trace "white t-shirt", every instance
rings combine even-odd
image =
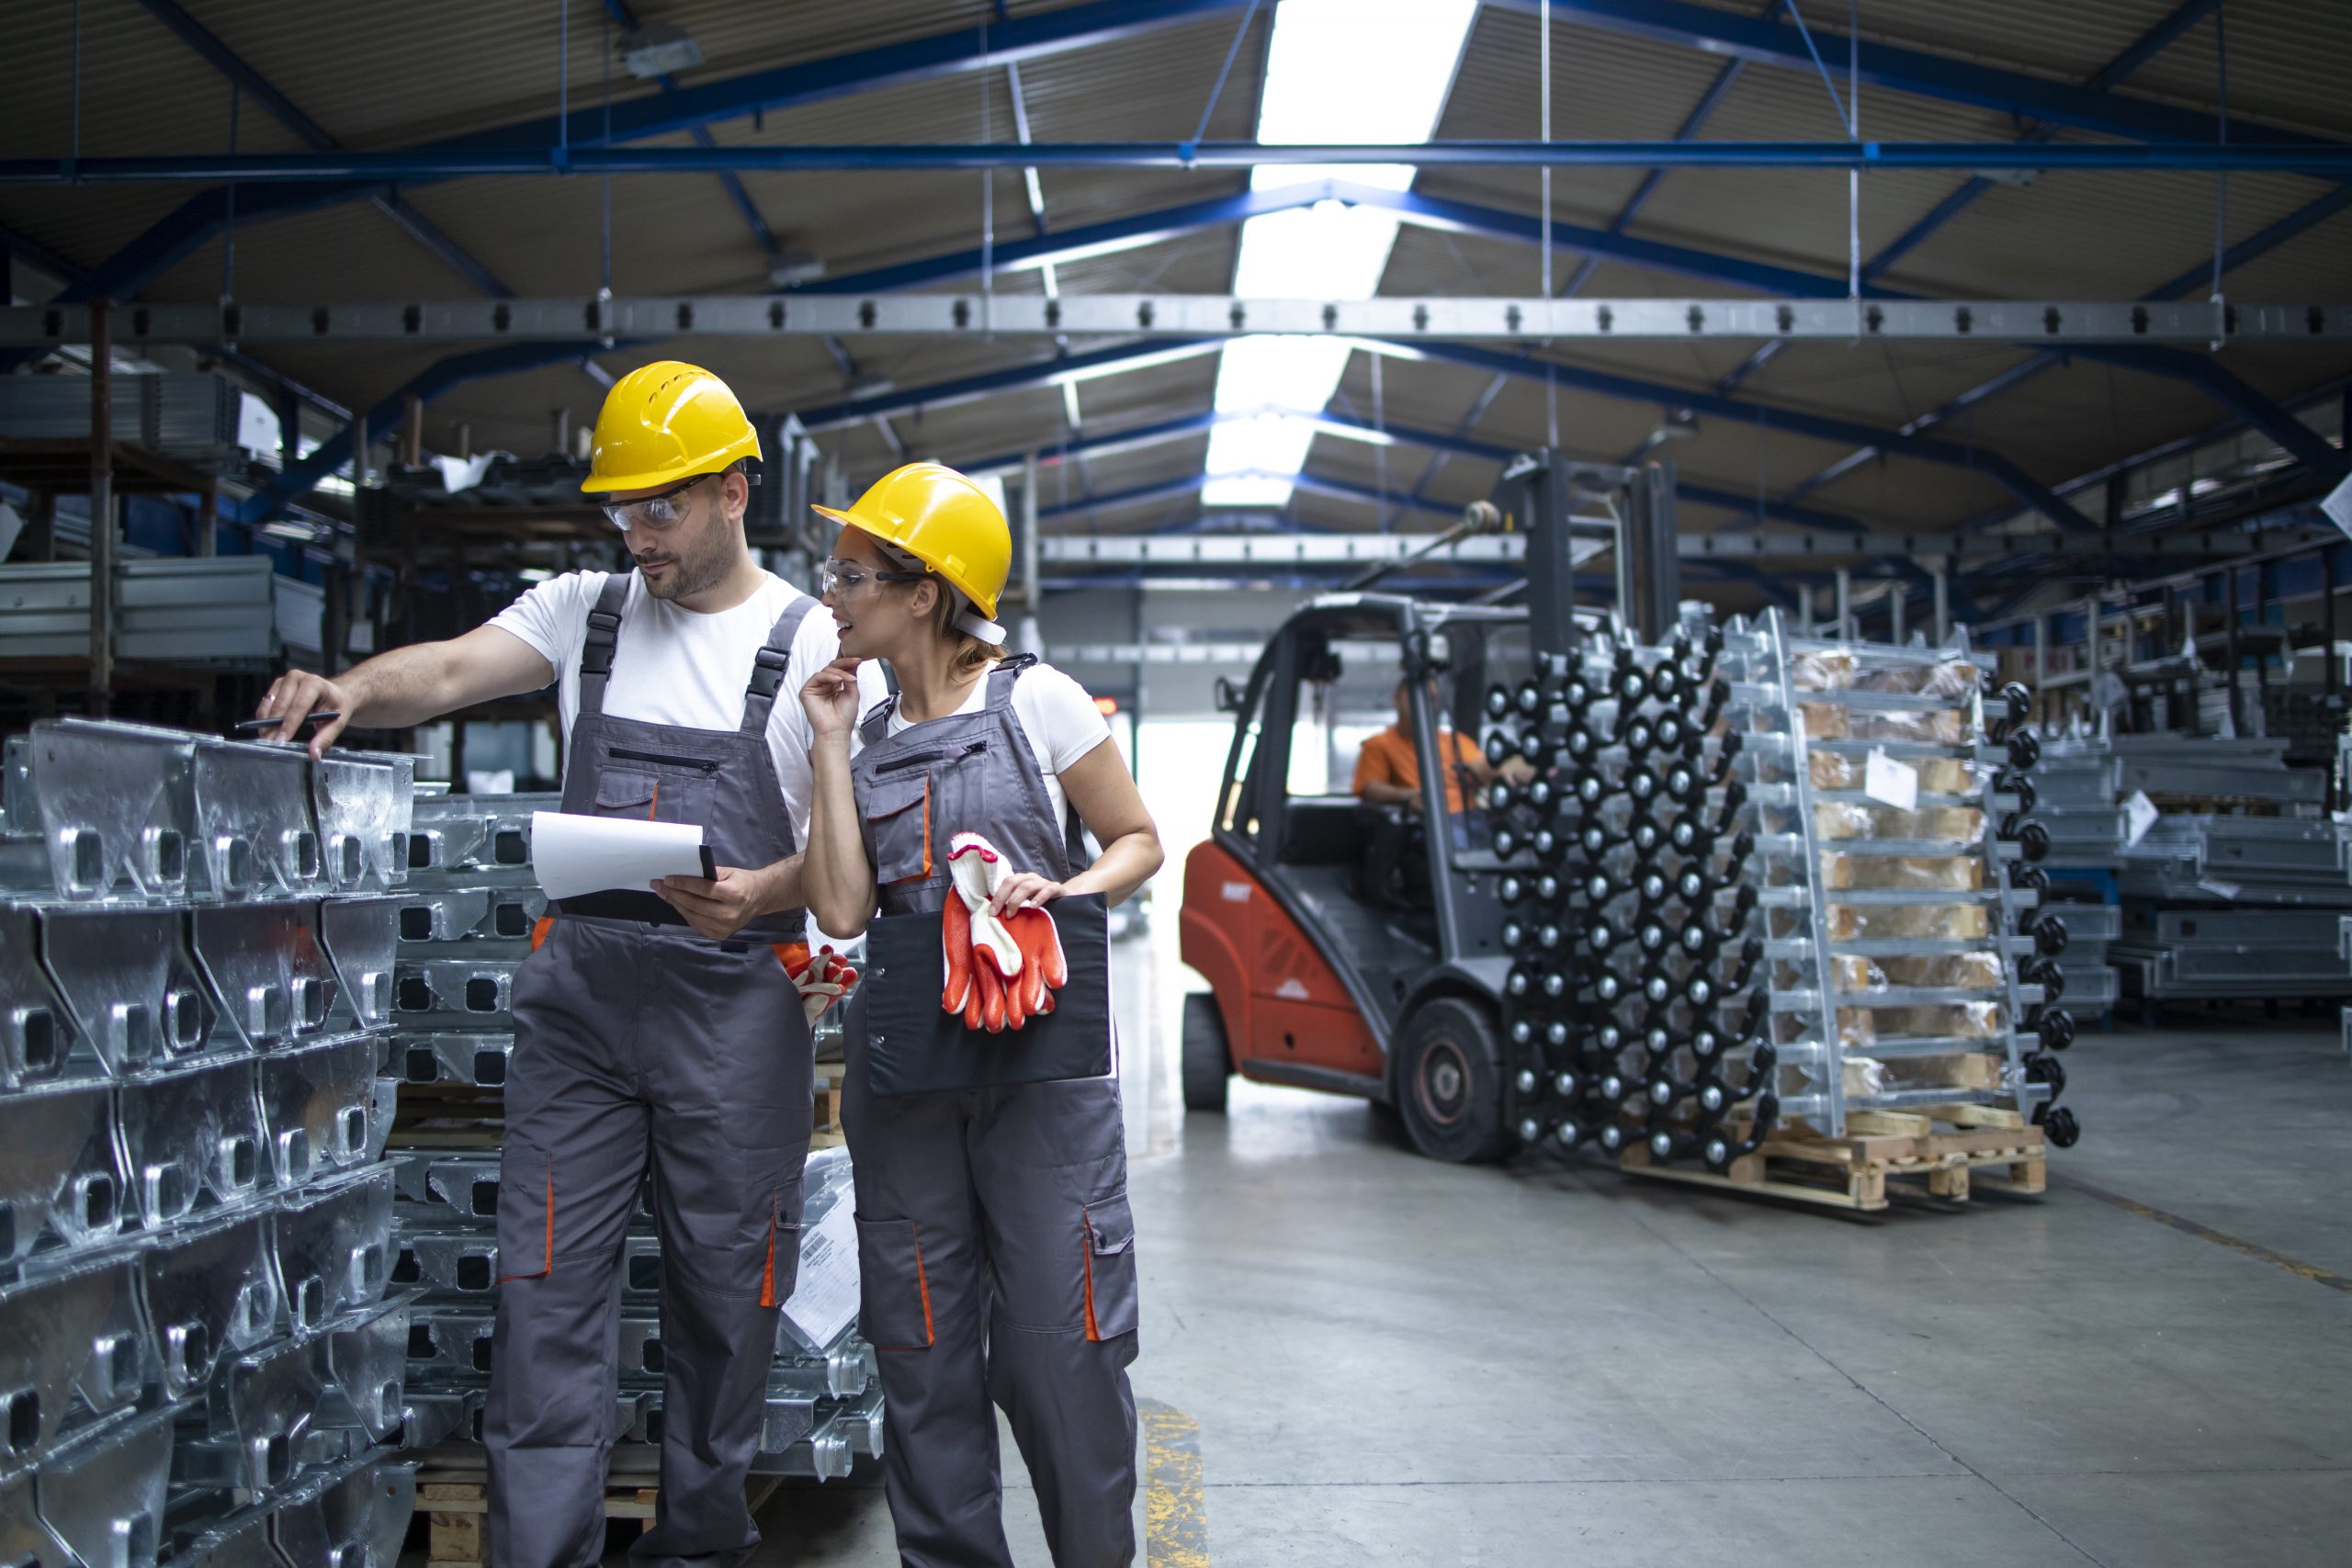
[[[784,611],[804,594],[777,576],[763,571],[761,586],[742,604],[723,612],[702,614],[646,594],[642,580],[632,573],[603,707],[616,717],[702,729],[733,731],[740,727],[755,656]],[[580,665],[588,614],[604,588],[607,573],[581,570],[537,584],[488,623],[518,637],[557,669],[560,713],[567,741],[578,711]],[[838,656],[838,630],[832,615],[820,604],[803,617],[766,728],[768,744],[797,844],[806,845],[811,781],[809,726],[797,694],[814,671]],[[862,710],[888,695],[879,666],[869,663],[860,671]]]
[[[1051,666],[1040,664],[1023,671],[1013,685],[1012,706],[1034,754],[1057,824],[1066,818],[1068,796],[1057,776],[1111,738],[1107,722],[1092,698],[1075,679]],[[956,713],[967,716],[985,709],[989,677],[978,679]],[[901,711],[893,710],[887,728],[893,737],[913,727]],[[861,715],[871,711],[864,689],[868,671],[879,669],[873,660],[860,665]],[[852,737],[852,757],[864,750],[863,723]]]

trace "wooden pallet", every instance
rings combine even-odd
[[[1923,1194],[1950,1202],[1968,1201],[1975,1174],[1999,1175],[2011,1193],[2032,1194],[2047,1190],[2043,1131],[2014,1111],[1981,1105],[1937,1106],[1921,1112],[1849,1111],[1845,1137],[1831,1138],[1799,1131],[1777,1133],[1720,1176],[1698,1168],[1654,1163],[1646,1147],[1636,1144],[1620,1156],[1620,1169],[1645,1178],[1772,1197],[1854,1212],[1882,1212],[1890,1206],[1890,1182],[1921,1182]]]
[[[419,1473],[416,1508],[426,1519],[428,1568],[487,1568],[487,1486],[480,1472],[426,1472]],[[607,1519],[633,1519],[640,1522],[640,1532],[651,1529],[655,1519],[659,1487],[618,1481],[606,1487],[603,1513]],[[755,1514],[781,1484],[779,1478],[754,1476],[746,1481],[746,1506]]]

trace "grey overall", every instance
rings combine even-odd
[[[842,1114],[856,1184],[864,1336],[877,1348],[886,1414],[885,1479],[902,1562],[911,1568],[1009,1568],[1012,1560],[1001,1525],[999,1450],[991,1400],[1003,1408],[1036,1488],[1046,1536],[1058,1568],[1093,1568],[1133,1562],[1136,1415],[1125,1369],[1136,1354],[1137,1293],[1117,1076],[922,1094],[875,1096],[865,1075],[864,1008],[851,1007]],[[991,671],[984,708],[888,733],[888,703],[866,717],[853,778],[883,914],[938,913],[950,893],[945,856],[955,832],[983,832],[1017,867],[1061,879],[1069,874],[1066,841],[1011,700],[1024,658]]]
[[[650,891],[605,893],[559,904],[539,947],[518,972],[497,1221],[501,1280],[484,1435],[490,1474],[491,1561],[500,1568],[581,1568],[601,1558],[606,1465],[615,1438],[621,1247],[648,1169],[662,1247],[660,1302],[663,1361],[660,1488],[655,1526],[631,1544],[631,1558],[654,1564],[734,1564],[760,1540],[744,1506],[743,1481],[757,1447],[780,1304],[793,1291],[811,1106],[812,1045],[798,997],[775,947],[806,935],[799,911],[762,918],[725,942],[698,936]],[[738,731],[706,730],[613,717],[601,711],[630,577],[613,574],[589,618],[562,803],[565,812],[700,824],[720,865],[760,868],[797,848],[765,735],[795,632],[815,601],[798,597],[777,621],[754,664]]]

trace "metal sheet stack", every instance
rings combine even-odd
[[[410,1522],[413,1473],[397,1445],[430,1439],[405,1399],[406,1295],[390,1291],[392,1172],[380,1156],[396,1089],[377,1073],[390,1001],[394,901],[411,795],[410,760],[224,741],[120,724],[61,720],[8,740],[0,798],[0,1562],[52,1567],[390,1562]]]
[[[116,376],[111,409],[113,440],[201,463],[237,460],[243,429],[243,393],[227,376],[213,372],[175,372]],[[34,376],[0,378],[0,437],[43,440],[83,440],[92,433],[90,381],[83,378]]]
[[[2122,908],[2120,931],[2106,955],[2122,976],[2122,993],[2152,1001],[2191,998],[2317,997],[2352,994],[2337,953],[2336,911],[2352,908],[2352,830],[2325,814],[2329,775],[2322,769],[2289,767],[2285,739],[2128,736],[2061,740],[2049,760],[2079,821],[2104,813],[2113,819],[2113,845],[2102,854],[2087,842],[2052,851],[2052,860],[2069,868],[2112,872]],[[2155,813],[2134,839],[2126,805],[2144,795]]]
[[[407,891],[400,906],[391,1059],[404,1084],[403,1116],[391,1139],[398,1165],[396,1279],[421,1286],[408,1346],[413,1402],[432,1407],[457,1437],[430,1461],[458,1474],[479,1468],[480,1419],[492,1366],[498,1266],[495,1228],[505,1080],[514,1041],[511,1008],[514,977],[546,906],[530,867],[531,813],[558,807],[558,796],[423,795],[415,802]],[[873,1352],[856,1334],[856,1255],[847,1152],[838,1147],[812,1151],[805,1180],[800,1285],[785,1312],[770,1378],[759,1472],[825,1479],[848,1475],[855,1457],[881,1451],[881,1405]],[[658,1307],[661,1259],[650,1198],[642,1195],[624,1250],[615,1477],[650,1478],[658,1469],[664,1367]]]

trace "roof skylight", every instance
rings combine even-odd
[[[1477,0],[1284,0],[1276,11],[1258,130],[1259,141],[1282,144],[1401,143],[1428,141],[1449,89]],[[1396,238],[1396,217],[1334,201],[1250,219],[1242,226],[1233,292],[1243,297],[1349,300],[1373,298]],[[1267,334],[1236,341],[1223,349],[1214,406],[1227,414],[1278,407],[1319,411],[1331,400],[1353,344],[1343,341]],[[1311,421],[1284,413],[1264,412],[1216,426],[1209,442],[1204,504],[1278,507],[1287,503],[1316,429]],[[1303,165],[1259,166],[1250,179],[1257,191],[1335,179],[1395,190],[1408,189],[1417,170],[1411,165]]]

